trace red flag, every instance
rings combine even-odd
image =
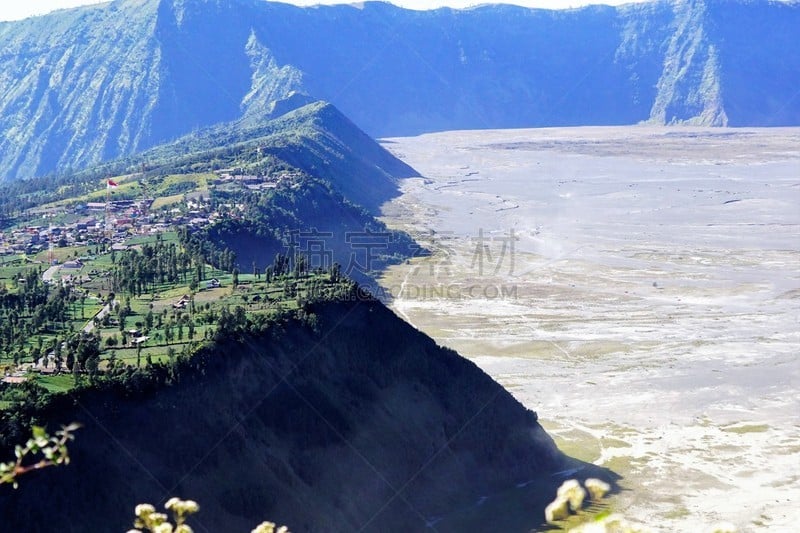
[[[112,189],[118,187],[118,184],[114,181],[112,179],[108,179],[107,182],[107,187],[108,189]]]

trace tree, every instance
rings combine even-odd
[[[55,355],[55,364],[56,372],[58,373],[61,371],[63,363],[62,352],[62,342],[56,337],[54,341],[54,348],[53,348]]]
[[[72,366],[72,371],[74,379],[74,386],[77,386],[76,387],[80,385],[80,363],[77,361],[75,361]]]
[[[93,355],[86,360],[85,368],[89,376],[90,382],[94,383],[97,377],[99,365],[99,355]]]

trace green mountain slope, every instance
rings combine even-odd
[[[398,179],[418,175],[415,170],[396,158],[363,132],[332,105],[324,102],[306,103],[306,98],[290,98],[276,102],[276,112],[285,111],[282,115],[272,118],[265,116],[258,119],[253,116],[197,131],[173,142],[155,147],[134,156],[34,180],[10,182],[3,185],[4,194],[0,195],[0,220],[28,208],[71,197],[86,200],[86,195],[110,176],[132,175],[133,179],[146,181],[172,174],[198,173],[225,170],[241,175],[263,175],[284,170],[299,171],[313,178],[327,181],[350,202],[376,214],[381,204],[398,194]],[[133,198],[121,191],[117,195]]]
[[[249,168],[241,162],[249,160],[257,170],[258,159],[270,155],[315,177],[327,180],[348,199],[376,213],[381,204],[397,194],[397,179],[417,175],[416,171],[392,155],[362,131],[330,103],[322,102],[305,103],[305,98],[296,103],[292,98],[276,102],[279,108],[297,103],[305,104],[275,118],[249,116],[241,120],[212,127],[148,151],[122,164],[131,166],[143,161],[171,171],[182,171],[200,168],[206,162],[213,165],[215,157],[227,157],[217,165],[236,161],[246,172]]]

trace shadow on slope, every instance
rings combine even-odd
[[[124,531],[130,526],[133,506],[146,501],[161,504],[172,495],[197,499],[203,508],[192,525],[199,531],[248,531],[264,518],[289,525],[292,531],[421,531],[433,523],[437,531],[480,531],[501,524],[503,532],[526,531],[540,523],[544,505],[552,498],[567,469],[573,478],[590,473],[614,481],[614,474],[564,457],[530,412],[475,365],[403,322],[377,301],[365,300],[316,304],[303,321],[287,320],[258,334],[231,338],[197,355],[175,377],[175,384],[161,390],[85,392],[73,403],[48,414],[51,423],[78,420],[85,425],[71,449],[73,464],[30,476],[17,491],[0,487],[0,515],[8,531]],[[514,509],[497,505],[517,490],[521,491]],[[467,528],[464,523],[465,509],[471,509]],[[489,495],[485,508],[475,503]]]

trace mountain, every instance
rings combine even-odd
[[[612,474],[563,456],[530,412],[475,365],[411,327],[378,302],[363,298],[314,304],[306,309],[305,319],[285,319],[258,333],[227,337],[188,360],[169,383],[159,388],[145,385],[89,390],[49,409],[51,423],[79,420],[84,426],[70,446],[71,465],[25,477],[18,490],[0,486],[0,514],[6,531],[124,531],[131,526],[133,506],[144,501],[162,504],[171,494],[198,499],[202,509],[194,523],[195,531],[248,531],[265,518],[289,525],[292,531],[394,531],[425,530],[427,522],[435,522],[437,531],[465,531],[456,520],[459,510],[476,508],[478,499],[487,498],[487,508],[504,490],[525,495],[521,516],[514,511],[475,519],[468,530],[526,531],[542,522],[543,508],[561,481],[560,471],[582,467],[579,476]]]
[[[637,123],[765,126],[800,125],[800,102],[795,93],[800,80],[800,56],[793,51],[800,36],[800,3],[741,0],[658,1],[617,7],[598,6],[558,11],[494,5],[462,10],[412,11],[379,2],[306,8],[259,0],[117,0],[106,4],[63,11],[18,22],[0,23],[0,177],[28,177],[125,156],[215,124],[242,120],[251,124],[286,111],[280,102],[317,99],[329,100],[371,136],[402,135],[445,129]]]
[[[65,170],[57,174],[37,179],[0,182],[0,225],[5,217],[12,217],[38,205],[71,198],[86,201],[86,195],[104,183],[109,176],[131,176],[138,181],[162,181],[166,175],[227,171],[238,175],[265,176],[283,171],[304,173],[306,177],[325,181],[360,210],[366,209],[369,213],[377,214],[382,203],[398,195],[398,179],[419,174],[414,169],[398,159],[367,135],[329,103],[317,101],[306,104],[307,98],[289,98],[273,102],[274,109],[287,112],[275,118],[263,117],[257,121],[247,118],[206,128],[131,156],[89,166],[80,170]],[[115,197],[122,199],[136,199],[140,196],[115,192]]]
[[[293,94],[288,98],[272,102],[273,114],[286,111],[275,118],[262,117],[258,119],[248,117],[208,128],[146,151],[129,160],[116,161],[117,170],[143,163],[151,167],[155,161],[161,171],[186,172],[198,165],[208,168],[213,159],[223,157],[240,164],[249,158],[257,168],[257,157],[265,158],[271,156],[314,177],[328,181],[348,200],[365,208],[374,213],[378,213],[380,205],[398,194],[397,179],[419,175],[414,169],[398,159],[361,130],[332,104],[321,101],[308,102],[308,98],[298,98]]]
[[[280,253],[293,266],[296,254],[303,256],[309,269],[331,269],[337,262],[343,274],[375,290],[373,274],[388,265],[425,252],[405,232],[391,231],[376,218],[382,204],[398,194],[398,179],[418,174],[354,125],[331,104],[319,101],[306,104],[307,98],[293,96],[272,103],[276,111],[292,109],[276,118],[253,120],[247,117],[201,130],[130,157],[47,178],[19,180],[0,185],[0,229],[15,223],[41,223],[36,217],[44,211],[85,215],[86,203],[101,199],[110,175],[121,185],[110,194],[115,201],[137,202],[144,199],[155,208],[144,218],[137,218],[138,224],[192,224],[188,234],[214,256],[232,251],[234,259],[230,264],[211,259],[214,266],[248,272],[269,267]]]

